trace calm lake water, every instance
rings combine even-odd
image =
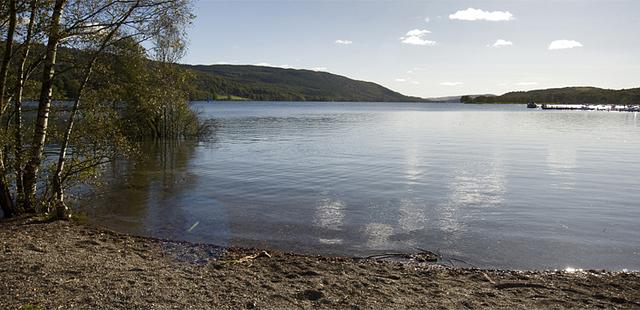
[[[640,115],[633,113],[528,110],[523,105],[483,105],[396,103],[193,103],[204,119],[214,119],[218,127],[210,142],[145,145],[142,158],[114,165],[110,172],[117,180],[108,191],[91,199],[90,218],[118,231],[229,246],[262,247],[316,254],[365,255],[390,251],[414,252],[418,248],[427,249],[483,267],[514,268],[574,268],[640,269]]]

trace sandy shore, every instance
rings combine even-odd
[[[640,308],[640,273],[613,273],[601,271],[575,272],[507,271],[452,268],[427,263],[378,261],[339,257],[318,257],[275,252],[260,255],[261,250],[223,249],[215,246],[136,237],[71,222],[35,224],[28,219],[0,221],[0,309],[34,308],[39,309],[168,309],[290,309],[301,308],[362,309],[499,308],[520,309],[543,308]]]

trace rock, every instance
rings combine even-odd
[[[28,244],[24,247],[28,250],[35,251],[33,252],[45,253],[46,251],[38,247],[33,244],[30,243]]]
[[[266,258],[270,258],[272,257],[269,253],[265,251],[262,251],[256,255],[255,258],[266,257]]]
[[[88,239],[86,240],[82,240],[75,243],[76,246],[82,247],[86,247],[97,246],[101,244],[93,240]]]
[[[311,270],[307,270],[307,271],[300,272],[299,275],[302,276],[310,277],[315,276],[320,276],[321,274],[315,271]]]
[[[317,290],[313,290],[309,289],[298,294],[298,298],[300,299],[304,299],[312,301],[316,301],[324,297],[324,294],[321,292]]]

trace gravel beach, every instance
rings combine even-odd
[[[36,223],[32,218],[0,220],[0,309],[286,309],[311,308],[344,309],[459,309],[498,308],[521,309],[544,308],[612,308],[625,309],[640,308],[640,274],[602,271],[580,271],[576,272],[495,270],[456,268],[411,260],[401,262],[341,257],[310,256],[255,249],[226,249],[215,246],[132,236],[73,222]]]

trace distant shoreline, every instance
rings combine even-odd
[[[495,95],[466,95],[461,97],[461,102],[468,103],[524,103],[535,102],[541,104],[595,104],[618,105],[640,105],[640,88],[620,89],[618,90],[593,87],[565,87],[559,88],[540,89],[527,91],[512,91],[499,96]]]
[[[192,102],[249,102],[284,102],[282,103],[291,102],[310,102],[321,103],[353,103],[414,103],[418,104],[423,103],[463,103],[458,101],[457,102],[451,101],[431,101],[427,100],[421,101],[364,101],[333,100],[257,100],[242,98],[244,99],[222,99],[224,100],[216,99],[217,100],[209,99],[194,99],[189,101]]]

